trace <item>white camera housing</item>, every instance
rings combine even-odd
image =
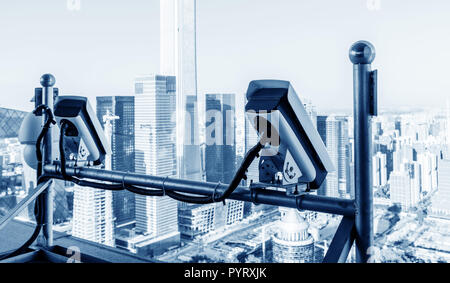
[[[335,170],[326,148],[319,134],[313,124],[301,101],[289,81],[269,80],[257,80],[250,83],[247,93],[248,102],[246,106],[246,112],[248,117],[258,133],[268,135],[270,142],[269,148],[264,149],[260,162],[260,182],[263,177],[261,173],[265,167],[261,163],[266,162],[265,166],[271,168],[272,172],[276,172],[277,177],[268,176],[268,178],[279,179],[280,171],[284,178],[284,183],[297,184],[307,184],[310,189],[318,189],[329,173]],[[263,172],[268,175],[267,171]]]
[[[55,103],[54,110],[55,119],[60,127],[63,121],[67,121],[70,125],[74,126],[65,134],[70,137],[80,137],[89,151],[88,161],[93,161],[95,165],[100,165],[104,160],[106,155],[111,153],[111,149],[102,127],[87,98],[79,96],[58,96]]]

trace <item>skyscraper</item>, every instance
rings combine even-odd
[[[400,204],[402,208],[406,210],[414,206],[419,202],[420,198],[420,188],[421,178],[420,165],[416,162],[406,162],[402,164],[400,171],[392,171],[389,182],[390,186],[390,198],[392,203]]]
[[[346,117],[336,116],[329,116],[326,121],[326,146],[331,159],[336,168],[336,171],[330,172],[327,177],[326,184],[326,195],[332,197],[345,197],[349,190],[347,180],[349,169],[349,151],[348,122]],[[319,119],[320,123],[324,122]]]
[[[386,159],[386,155],[381,153],[382,152],[377,152],[377,154],[372,157],[373,165],[372,170],[373,168],[373,186],[376,187],[381,187],[386,185],[387,181],[387,174]]]
[[[114,246],[114,232],[112,200],[112,193],[109,191],[74,185],[74,189],[72,235],[79,238],[109,246]]]
[[[438,168],[438,181],[439,179],[438,189],[437,193],[433,196],[432,201],[431,213],[436,216],[450,218],[450,160],[440,160]]]
[[[236,129],[235,112],[235,94],[207,94],[205,106],[206,108],[206,143],[205,156],[206,178],[207,182],[220,182],[229,184],[233,178],[236,171],[236,140],[235,133]],[[222,204],[216,204],[215,215],[215,222],[216,228],[222,226],[233,224],[243,218],[244,203],[239,201],[229,200],[224,207]]]
[[[429,193],[437,189],[438,182],[437,177],[438,167],[437,169],[438,162],[438,158],[436,155],[429,152],[426,152],[418,154],[418,161],[422,166],[422,188],[423,192]]]
[[[259,142],[259,137],[257,132],[248,118],[249,117],[245,117],[245,151],[247,152]],[[252,182],[259,182],[259,158],[256,158],[252,163],[248,169],[247,174],[247,183],[249,184]]]
[[[197,129],[198,113],[189,111],[187,104],[197,104],[197,74],[196,41],[196,0],[161,0],[160,3],[160,69],[161,75],[176,77],[176,113],[178,122],[176,126],[177,138],[177,147],[178,173],[181,178],[186,178],[196,180],[201,180],[200,146],[198,141],[192,142],[191,138],[198,138],[198,133]],[[197,133],[193,136],[187,135],[185,129],[192,129]]]
[[[175,107],[176,95],[176,82],[174,76],[166,76],[155,75],[139,77],[135,80],[135,168],[136,173],[160,176],[177,177],[176,151],[176,133],[175,129],[176,121]],[[158,242],[164,242],[168,245],[173,245],[179,243],[177,202],[169,197],[149,197],[136,195],[136,228],[138,232],[142,233],[152,239],[149,244],[159,245]],[[153,251],[153,255],[165,251],[163,246],[157,251]]]
[[[234,176],[236,168],[236,163],[235,116],[235,94],[207,94],[206,97],[206,148],[206,173],[207,181],[212,182],[222,182],[229,183]]]
[[[102,97],[97,97],[97,118],[102,122],[104,117],[108,112],[112,115],[117,115],[119,119],[112,121],[112,134],[111,147],[112,151],[111,162],[111,166],[112,170],[127,172],[135,172],[135,163],[130,161],[135,159],[135,154],[134,145],[135,141],[134,120],[134,96],[106,96]],[[135,220],[135,195],[127,191],[118,191],[113,193],[113,200],[114,216],[116,219],[116,223],[119,227],[124,224],[129,223]]]

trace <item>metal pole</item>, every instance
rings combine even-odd
[[[45,192],[44,201],[44,217],[43,234],[46,241],[46,246],[49,247],[53,246],[53,202],[53,184],[50,184],[48,188]],[[44,74],[41,78],[40,82],[43,88],[42,99],[43,97],[43,104],[47,105],[53,112],[54,105],[54,92],[53,87],[56,81],[53,75],[49,74]],[[44,138],[43,143],[43,165],[52,164],[53,160],[53,151],[52,147],[53,139],[52,129],[50,129]],[[48,117],[44,112],[43,118],[44,122]]]
[[[354,66],[354,130],[355,152],[355,178],[356,232],[356,261],[364,263],[368,261],[368,250],[373,244],[373,204],[372,181],[372,142],[371,117],[377,115],[376,100],[376,78],[377,72],[371,70],[371,64],[375,58],[375,48],[371,43],[364,41],[357,41],[350,49],[349,57]]]
[[[79,167],[81,168],[67,168],[66,171],[69,176],[104,181],[121,184],[125,184],[156,189],[164,189],[168,191],[173,191],[207,196],[212,195],[215,191],[219,192],[224,190],[229,186],[226,184],[221,184],[188,180],[174,179],[162,177],[97,169]],[[287,207],[320,212],[354,217],[355,209],[353,200],[333,198],[308,194],[296,197],[287,196],[285,192],[261,189],[254,189],[253,192],[248,187],[238,187],[229,198],[236,200]],[[57,179],[63,179],[58,165],[48,165],[44,167],[44,172],[52,176]]]

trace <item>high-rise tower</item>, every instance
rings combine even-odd
[[[348,186],[347,180],[349,169],[349,151],[348,122],[346,117],[336,116],[329,116],[326,121],[326,146],[331,159],[337,170],[328,174],[326,182],[326,195],[332,197],[345,197],[348,190],[347,186]]]
[[[97,117],[101,122],[108,112],[112,115],[118,116],[120,118],[111,121],[112,130],[111,145],[112,152],[111,161],[111,166],[112,170],[127,172],[135,172],[135,164],[129,160],[135,160],[135,149],[134,112],[134,96],[103,96],[97,98]],[[119,227],[135,220],[135,195],[127,191],[118,191],[113,193],[113,200],[114,216]]]
[[[220,182],[228,184],[232,181],[236,170],[236,141],[235,94],[207,94],[205,103],[207,116],[206,119],[206,147],[205,154],[206,180],[209,182]],[[225,207],[221,204],[216,204],[214,219],[216,228],[233,224],[243,218],[244,203],[240,201],[228,200]]]
[[[192,111],[191,105],[197,105],[197,69],[196,46],[196,0],[160,0],[160,15],[161,19],[160,26],[160,71],[161,75],[176,77],[176,108],[177,124],[176,124],[178,172],[179,177],[195,180],[201,180],[200,143],[198,140],[198,115],[197,111]],[[196,133],[193,136],[189,133],[193,131]]]
[[[164,76],[155,75],[139,77],[135,80],[135,167],[136,173],[168,177],[175,177],[177,173],[176,152],[176,136],[175,127],[176,123],[175,108],[175,97],[176,83],[174,76]],[[158,239],[158,242],[174,243],[179,242],[177,202],[169,197],[150,197],[136,195],[136,230],[152,239]]]

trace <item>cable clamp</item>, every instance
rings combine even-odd
[[[125,182],[125,178],[129,173],[129,171],[127,171],[122,177],[122,187],[124,190],[128,190],[127,189]]]
[[[259,203],[257,203],[257,192],[256,188],[252,187],[250,187],[251,199],[252,203],[255,205],[259,205]]]
[[[221,182],[219,181],[215,187],[213,192],[212,199],[214,203],[217,202],[216,196],[217,192],[217,189],[221,186]],[[223,205],[226,205],[225,199],[221,201],[223,202]]]
[[[162,187],[163,195],[161,196],[166,196],[165,183],[169,177],[170,176],[166,176],[162,183]]]

